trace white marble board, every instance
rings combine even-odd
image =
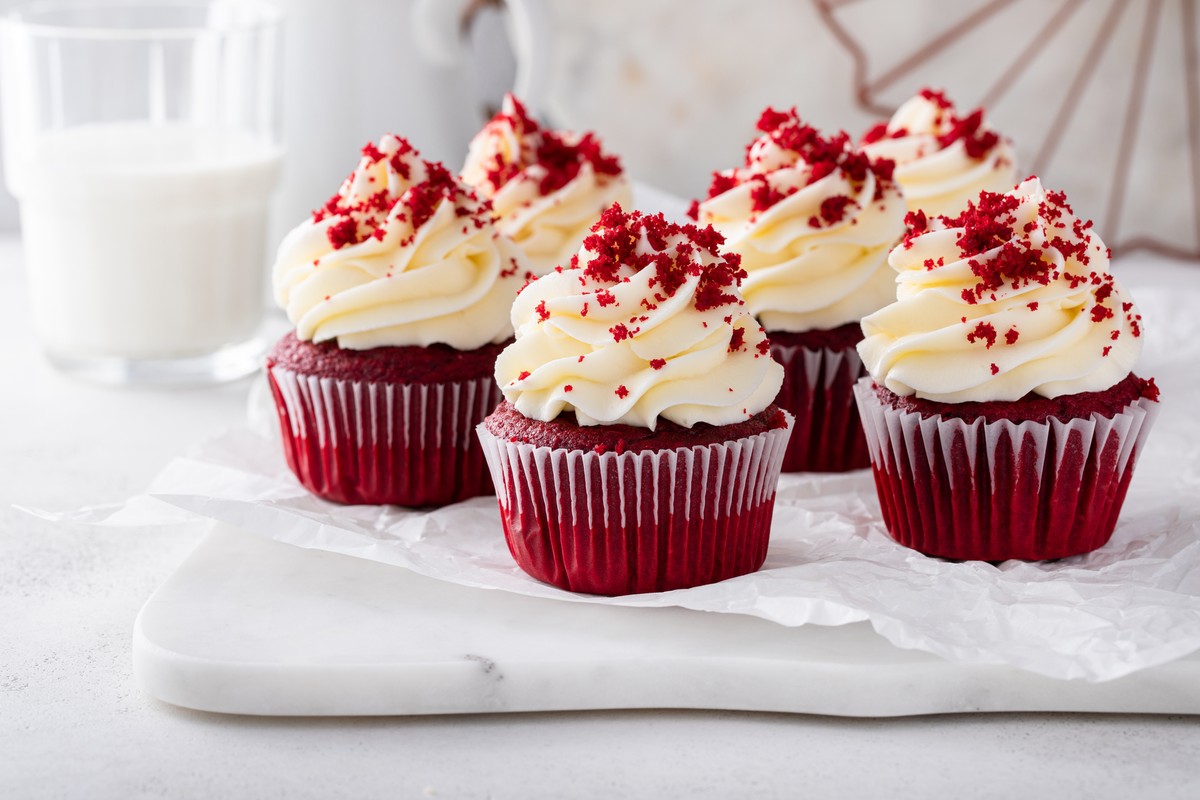
[[[168,703],[204,711],[262,715],[399,715],[635,708],[735,709],[871,717],[986,711],[1077,711],[1200,714],[1200,654],[1104,683],[1053,680],[1004,666],[954,664],[929,654],[895,648],[862,623],[848,626],[787,628],[752,617],[668,608],[633,608],[570,603],[451,585],[383,564],[283,544],[217,526],[148,601],[137,619],[133,643],[134,673],[146,692]]]

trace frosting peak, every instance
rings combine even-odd
[[[1063,192],[1046,191],[1034,176],[1006,194],[984,192],[957,217],[929,217],[921,212],[910,213],[905,240],[892,253],[889,261],[898,274],[897,302],[862,320],[865,339],[858,348],[871,377],[897,394],[948,402],[1016,400],[1031,392],[1047,397],[1105,390],[1129,375],[1141,351],[1141,316],[1109,270],[1109,252],[1087,221],[1076,218]]]
[[[422,160],[407,140],[389,134],[363,148],[360,163],[332,198],[283,239],[273,269],[276,298],[296,326],[299,339],[320,342],[335,338],[340,347],[351,349],[441,343],[466,351],[510,337],[508,306],[528,271],[523,254],[493,227],[487,207],[441,164]]]
[[[746,420],[771,404],[782,382],[782,367],[772,359],[764,332],[746,309],[737,287],[745,275],[735,254],[720,253],[721,236],[711,228],[667,223],[661,214],[646,216],[614,206],[605,211],[569,267],[560,268],[532,282],[521,291],[511,313],[517,339],[497,359],[496,378],[507,399],[526,417],[548,422],[565,411],[573,411],[580,425],[627,424],[654,429],[659,416],[689,428],[699,422],[722,425]]]
[[[564,263],[574,253],[603,210],[614,203],[630,203],[630,186],[617,157],[604,152],[596,135],[543,129],[512,94],[507,94],[499,113],[473,139],[461,174],[464,180],[492,202],[498,228],[517,242],[527,253],[538,275]]]
[[[692,204],[691,218],[711,225],[725,236],[727,248],[739,254],[748,276],[741,286],[749,308],[769,330],[798,331],[836,327],[857,320],[894,299],[893,278],[886,261],[888,251],[903,232],[904,202],[893,180],[891,161],[870,159],[855,148],[844,132],[827,138],[800,120],[795,110],[781,111],[767,108],[756,125],[763,134],[748,146],[744,166],[715,173],[706,199]]]
[[[982,191],[1005,191],[1016,182],[1015,152],[1011,143],[986,125],[984,110],[979,108],[961,117],[943,92],[926,88],[900,106],[888,122],[876,124],[862,138],[863,149],[872,159],[886,159],[895,162],[895,178],[900,185],[910,210],[923,210],[928,214],[954,214],[959,212]]]

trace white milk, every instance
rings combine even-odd
[[[208,131],[183,125],[153,125],[141,122],[84,126],[44,135],[36,144],[34,158],[15,166],[9,181],[19,199],[35,333],[49,353],[63,357],[176,358],[203,355],[251,339],[262,320],[266,262],[265,242],[268,201],[280,173],[281,152],[234,133]]]

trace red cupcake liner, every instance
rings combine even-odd
[[[880,399],[869,377],[856,384],[855,393],[862,417],[884,520],[890,535],[899,543],[928,555],[958,560],[1039,560],[1063,558],[1103,547],[1113,533],[1140,450],[1158,412],[1158,403],[1141,398],[1110,418],[1097,414],[1064,422],[1054,417],[1042,422],[945,418],[892,408]]]
[[[306,489],[325,499],[344,504],[392,504],[415,507],[445,505],[492,492],[486,464],[473,430],[503,398],[491,375],[472,380],[426,384],[400,384],[354,381],[300,374],[276,365],[268,365],[267,372],[279,417],[285,456],[292,471]]]
[[[784,381],[774,403],[796,416],[796,424],[783,461],[782,471],[843,472],[870,467],[870,458],[854,396],[854,384],[867,373],[855,348],[831,349],[811,349],[806,346],[772,344],[771,353],[785,367]]]
[[[778,477],[790,427],[722,443],[669,450],[599,454],[582,450],[554,449],[498,439],[481,426],[477,428],[497,492],[506,541],[517,564],[532,577],[570,591],[613,596],[680,589],[719,581],[756,571],[765,560]]]

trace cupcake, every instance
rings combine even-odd
[[[756,126],[762,135],[748,147],[744,166],[715,173],[706,199],[692,204],[691,218],[712,226],[725,237],[727,250],[739,255],[747,276],[741,286],[746,305],[769,333],[773,354],[785,367],[785,377],[776,403],[796,416],[796,425],[784,460],[783,471],[835,472],[868,467],[869,461],[853,397],[853,385],[864,373],[854,346],[861,340],[860,319],[895,299],[894,277],[887,265],[887,254],[903,232],[904,202],[891,176],[891,162],[873,162],[854,148],[845,132],[827,138],[800,120],[794,109],[784,113],[767,108]]]
[[[772,403],[783,377],[763,331],[747,310],[737,288],[744,276],[737,255],[719,253],[720,235],[708,227],[681,226],[614,206],[605,212],[570,265],[535,280],[520,293],[511,312],[517,339],[496,360],[496,379],[506,400],[478,429],[495,483],[506,540],[517,563],[534,578],[571,591],[610,595],[665,591],[718,581],[757,570],[765,559],[777,479],[789,431],[790,417]]]
[[[418,506],[443,505],[491,491],[486,469],[473,429],[501,399],[492,379],[496,357],[512,334],[508,311],[520,285],[529,277],[523,252],[494,229],[486,205],[440,164],[423,161],[406,140],[389,135],[365,147],[358,166],[333,198],[283,239],[273,270],[275,296],[296,328],[275,345],[267,359],[266,370],[278,412],[287,462],[301,483],[314,494],[334,502]]]
[[[1158,388],[1132,373],[1142,347],[1141,319],[1130,297],[1109,272],[1109,252],[1088,223],[1075,217],[1062,192],[1045,191],[1037,178],[1030,178],[1006,194],[985,192],[958,217],[930,217],[910,213],[908,234],[889,259],[899,276],[897,302],[863,319],[864,340],[858,348],[870,374],[856,386],[885,524],[896,541],[932,556],[993,561],[1055,559],[1101,547],[1111,536],[1139,453],[1158,408]]]
[[[603,151],[594,133],[579,134],[542,129],[513,95],[507,94],[500,112],[472,139],[461,176],[482,197],[491,201],[498,229],[519,244],[528,256],[533,271],[540,275],[566,263],[574,255],[603,210],[615,203],[631,206],[631,187],[618,158]]]
[[[983,191],[1005,192],[1017,182],[1015,151],[1011,142],[987,126],[982,107],[961,118],[944,93],[926,88],[900,106],[889,121],[876,124],[861,139],[862,150],[873,159],[886,159],[895,163],[894,176],[902,191],[909,211],[922,211],[929,216],[958,214]]]

